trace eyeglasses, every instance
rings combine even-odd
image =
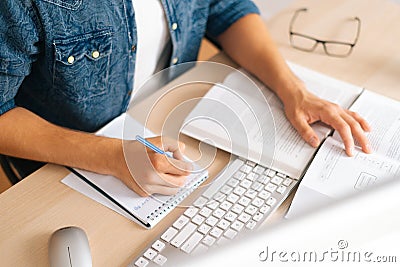
[[[313,52],[320,42],[323,46],[325,53],[330,56],[339,57],[345,57],[349,56],[357,42],[360,32],[361,24],[361,20],[357,17],[352,18],[357,22],[357,31],[356,36],[353,42],[346,42],[327,40],[322,40],[315,38],[311,36],[300,33],[293,30],[293,26],[298,16],[302,12],[307,12],[307,8],[303,8],[297,10],[291,20],[289,29],[291,46],[297,49],[309,52]]]

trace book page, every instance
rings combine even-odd
[[[244,158],[252,160],[285,173],[293,177],[299,178],[316,150],[307,144],[288,121],[283,110],[283,105],[277,96],[257,79],[242,69],[239,70],[246,75],[236,71],[227,76],[222,85],[215,85],[198,104],[186,119],[188,123],[181,132],[197,139],[202,140],[222,149]],[[321,97],[345,107],[350,106],[363,89],[301,67],[294,64],[290,64],[293,70],[305,83],[308,89]],[[330,133],[331,129],[320,123],[312,125],[321,140]]]
[[[400,161],[400,103],[397,101],[369,91],[364,91],[353,105],[350,110],[357,112],[368,121],[371,126],[372,130],[370,133],[366,133],[372,147],[373,153],[377,153],[385,157]],[[339,140],[339,135],[335,131],[334,136],[335,139]]]
[[[313,210],[331,202],[368,189],[377,184],[398,178],[400,174],[400,162],[385,157],[379,154],[365,154],[360,149],[356,149],[353,157],[349,157],[345,154],[344,147],[342,143],[333,138],[329,137],[323,144],[316,155],[301,182],[288,213],[287,218],[296,216],[305,212]]]

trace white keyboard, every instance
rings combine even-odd
[[[235,159],[226,169],[186,211],[147,248],[133,261],[129,265],[130,267],[163,266],[169,265],[167,260],[179,254],[191,254],[202,253],[215,246],[223,244],[245,232],[254,229],[272,213],[287,197],[298,181],[286,175],[242,159]]]

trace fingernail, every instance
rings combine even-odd
[[[367,153],[371,153],[372,152],[372,148],[370,144],[368,143],[366,146],[366,151]]]
[[[349,150],[349,156],[351,156],[351,158],[354,154],[354,147],[350,147]]]
[[[310,139],[308,143],[312,146],[315,147],[318,147],[319,143],[317,139],[318,138],[313,137],[311,138]]]

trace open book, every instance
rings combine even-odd
[[[319,123],[312,125],[322,141],[319,150],[308,145],[295,130],[285,116],[282,104],[276,96],[258,80],[242,70],[250,79],[238,72],[233,72],[220,84],[215,85],[197,105],[186,119],[187,124],[183,129],[183,133],[216,146],[227,151],[284,173],[294,178],[303,178],[289,212],[288,217],[307,208],[312,209],[317,205],[326,203],[332,200],[365,188],[380,181],[400,175],[400,106],[398,102],[362,89],[358,87],[332,78],[294,64],[288,63],[298,77],[304,81],[308,89],[318,96],[359,113],[369,121],[374,131],[368,134],[374,153],[369,156],[358,149],[354,157],[349,157],[345,154],[344,147],[338,133],[326,125]],[[240,134],[234,132],[242,128],[248,129]],[[261,89],[262,95],[256,89],[255,84]],[[258,116],[253,113],[262,114]]]
[[[208,177],[208,173],[206,170],[201,172],[194,172],[188,176],[185,185],[181,188],[177,194],[170,196],[155,194],[148,197],[142,197],[137,194],[115,177],[106,175],[102,175],[82,170],[71,169],[72,173],[61,181],[76,190],[95,200],[147,228],[152,228],[174,208],[180,203]],[[99,131],[97,135],[129,140],[133,140],[137,134],[145,136],[146,138],[155,136],[154,134],[127,114],[122,114]],[[130,129],[123,134],[123,128]],[[198,169],[195,165],[193,169]]]
[[[182,130],[184,134],[214,145],[224,150],[284,173],[294,178],[300,178],[316,150],[305,142],[286,118],[282,104],[275,94],[259,81],[243,70],[236,71],[227,76],[222,85],[218,84],[211,88],[186,119],[187,123]],[[292,69],[305,83],[308,89],[319,96],[346,108],[350,106],[363,90],[362,88],[337,80],[294,64],[290,64]],[[332,132],[331,128],[321,123],[317,123],[312,126],[322,141]]]
[[[360,149],[356,149],[353,157],[347,157],[344,151],[344,147],[339,136],[336,132],[324,142],[313,160],[304,177],[292,203],[291,207],[286,217],[291,218],[296,216],[323,206],[332,202],[350,195],[356,192],[362,191],[376,184],[389,181],[389,180],[400,177],[400,106],[398,102],[369,91],[364,91],[361,95],[351,107],[350,110],[357,112],[369,122],[373,130],[367,134],[373,150],[373,154],[365,154]]]

